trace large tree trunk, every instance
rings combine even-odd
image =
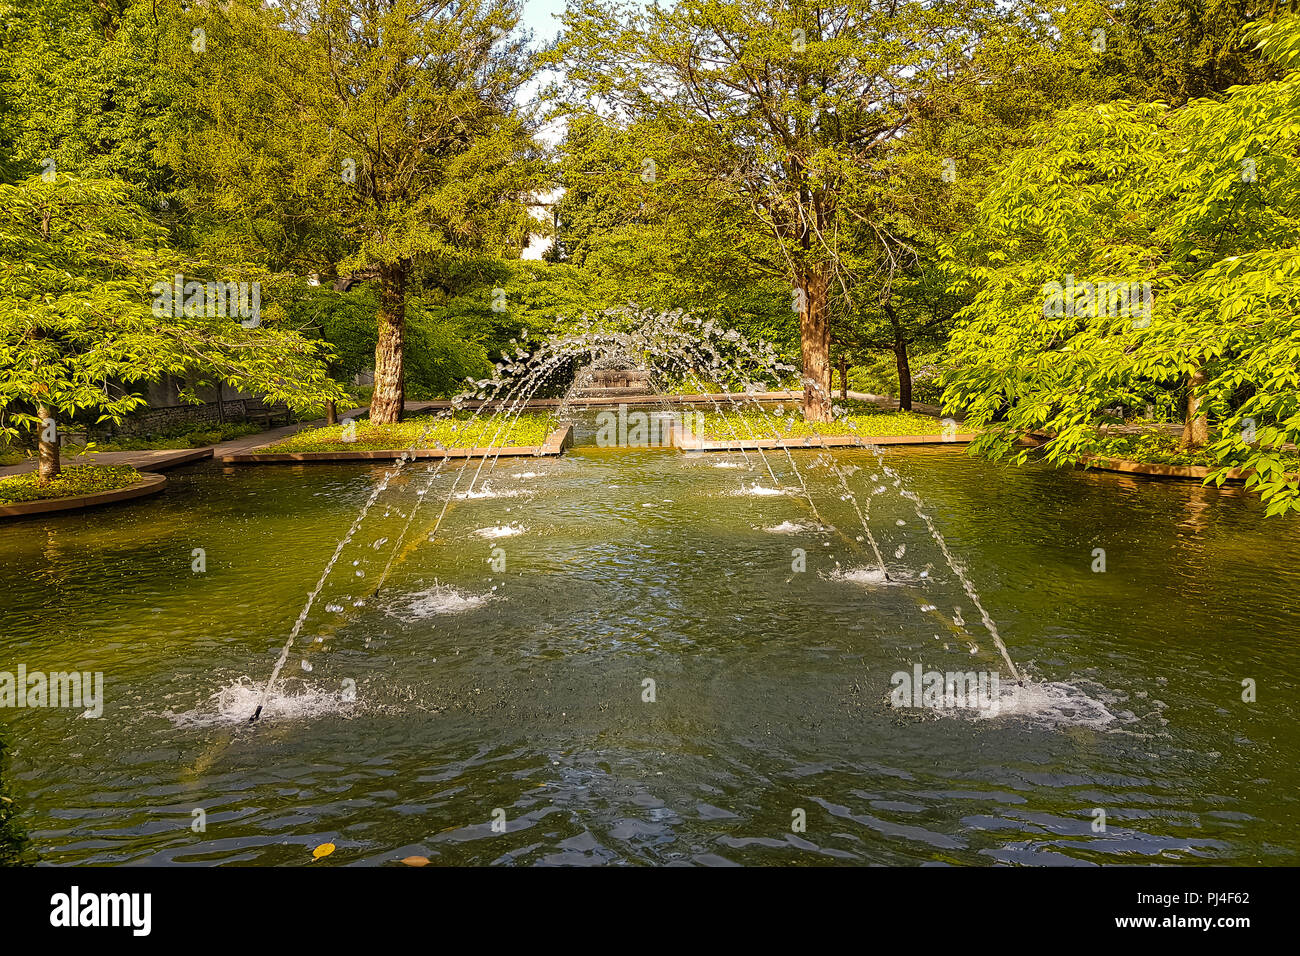
[[[840,385],[840,395],[841,401],[847,401],[848,397],[848,363],[847,358],[842,352],[839,357]]]
[[[1193,449],[1203,447],[1209,441],[1207,416],[1201,409],[1201,402],[1196,390],[1207,381],[1204,368],[1199,367],[1189,376],[1185,409],[1185,418],[1181,444],[1184,449]]]
[[[53,479],[61,472],[60,451],[60,438],[56,426],[52,425],[53,417],[51,410],[43,404],[38,406],[37,414],[41,421],[38,427],[38,481],[43,482]],[[52,442],[46,436],[52,432]]]
[[[826,423],[832,420],[831,404],[832,392],[830,349],[830,325],[827,295],[829,277],[825,266],[814,266],[799,277],[801,293],[800,326],[804,389],[803,411],[807,422]]]
[[[404,407],[403,355],[404,330],[404,298],[407,273],[403,264],[380,267],[380,303],[378,313],[378,336],[375,356],[374,389],[370,411],[370,421],[377,424],[394,424],[400,420]]]
[[[908,343],[903,326],[890,302],[885,301],[884,309],[890,321],[893,332],[893,348],[895,353],[899,387],[898,399],[900,411],[911,411],[913,404],[913,385],[908,354]]]
[[[326,425],[337,425],[337,412],[336,403],[332,400],[326,402],[325,410],[326,414]]]

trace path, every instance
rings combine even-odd
[[[102,452],[90,455],[65,456],[62,460],[63,468],[93,464],[108,466],[130,465],[140,471],[161,472],[183,465],[229,454],[243,453],[254,447],[281,439],[305,429],[324,426],[324,418],[275,428],[217,444],[195,448]],[[0,467],[0,478],[30,472],[37,466],[33,460],[16,465]],[[355,418],[367,412],[368,408],[357,408],[338,416]]]

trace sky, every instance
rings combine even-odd
[[[553,40],[560,27],[558,17],[564,12],[565,0],[523,0],[522,24],[525,28],[533,30],[535,41],[544,42]]]

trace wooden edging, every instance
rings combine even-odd
[[[1219,469],[1202,466],[1176,465],[1153,463],[1145,463],[1131,460],[1086,456],[1079,460],[1079,464],[1090,469],[1160,478],[1168,478],[1184,480],[1203,480]],[[1253,469],[1232,469],[1227,474],[1225,481],[1244,481],[1252,473]]]
[[[1179,465],[1140,462],[1133,460],[1095,456],[1082,456],[1076,466],[1083,469],[1135,475],[1158,479],[1187,480],[1203,481],[1219,469],[1207,466]],[[1032,433],[1021,438],[1018,443],[1041,447],[1051,437],[1040,433]],[[1223,480],[1234,482],[1243,482],[1253,473],[1253,469],[1231,469]]]
[[[453,459],[487,457],[554,457],[562,454],[563,449],[572,445],[572,424],[564,423],[550,434],[541,446],[517,446],[402,449],[310,452],[260,452],[255,448],[246,453],[224,455],[217,460],[226,464],[268,464],[345,462],[381,460],[390,461],[405,457],[409,459]]]
[[[142,471],[139,481],[125,487],[91,494],[23,502],[0,506],[0,517],[17,517],[88,508],[125,501],[161,492],[167,483],[165,475]]]
[[[213,457],[214,451],[213,446],[203,446],[198,448],[178,450],[176,454],[162,457],[155,461],[145,461],[140,463],[156,471],[167,470]]]
[[[671,431],[673,446],[685,451],[742,451],[776,449],[799,449],[816,450],[828,448],[865,447],[872,445],[910,445],[965,444],[977,437],[971,433],[958,433],[950,437],[935,435],[890,436],[868,437],[851,435],[825,436],[814,438],[773,438],[720,441],[702,439],[684,428],[674,427]]]

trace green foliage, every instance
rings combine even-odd
[[[1141,3],[1115,3],[1098,10],[1095,29],[1105,29],[1105,49],[1095,57],[1095,73],[1117,77],[1126,96],[1141,101],[1156,101],[1178,106],[1198,98],[1217,97],[1233,87],[1272,80],[1279,77],[1277,66],[1260,57],[1247,33],[1253,21],[1274,16],[1278,11],[1276,0],[1147,0]]]
[[[1183,447],[1178,438],[1163,431],[1133,435],[1125,434],[1107,434],[1099,436],[1095,444],[1096,454],[1103,457],[1170,465],[1215,467],[1218,463],[1216,454],[1209,448],[1190,449]],[[1300,457],[1292,452],[1281,456],[1287,470],[1294,472],[1300,463]]]
[[[163,231],[134,203],[121,183],[56,176],[50,183],[37,176],[17,185],[0,185],[0,427],[0,435],[13,439],[20,429],[40,426],[38,407],[66,417],[85,409],[115,423],[144,400],[128,386],[165,375],[216,374],[237,387],[265,394],[269,400],[301,408],[342,393],[327,380],[315,346],[294,332],[271,327],[247,328],[233,319],[181,312],[165,318],[152,315],[149,285],[184,269],[184,264],[163,243]]]
[[[989,428],[975,449],[991,455],[1017,455],[1013,440],[1026,431],[1044,430],[1054,435],[1047,448],[1050,461],[1067,462],[1098,451],[1097,426],[1114,406],[1133,408],[1161,401],[1171,390],[1191,388],[1200,406],[1218,425],[1216,482],[1232,467],[1255,469],[1247,486],[1261,493],[1271,514],[1300,508],[1300,489],[1281,461],[1280,446],[1300,440],[1300,324],[1297,320],[1300,269],[1300,73],[1236,90],[1222,102],[1201,99],[1174,111],[1162,106],[1119,103],[1068,112],[1043,130],[1039,143],[1014,158],[980,205],[977,223],[951,251],[957,286],[975,296],[951,345],[951,365],[944,377],[946,404]],[[1084,295],[1073,309],[1050,308],[1048,283],[1149,283],[1153,295],[1149,315],[1100,307],[1096,297]],[[1293,18],[1267,32],[1275,50],[1293,50],[1300,20]]]
[[[879,395],[897,396],[899,392],[898,371],[894,355],[890,353],[880,353],[875,355],[869,355],[862,364],[849,367],[850,390]],[[943,391],[940,382],[944,352],[940,351],[922,352],[911,356],[911,368],[913,379],[913,396],[915,401],[935,405],[941,405]],[[839,394],[837,381],[835,395]]]
[[[349,0],[272,7],[236,0],[171,12],[166,37],[174,96],[185,109],[165,144],[165,155],[194,182],[185,196],[210,219],[208,241],[256,245],[271,269],[312,269],[324,275],[358,273],[419,258],[454,261],[485,251],[499,253],[520,248],[533,224],[526,211],[526,193],[543,179],[544,166],[512,98],[531,72],[520,40],[496,41],[494,30],[510,31],[518,16],[505,0],[426,4],[403,0],[361,6]],[[205,49],[191,49],[194,29],[205,30]]]
[[[165,449],[197,448],[212,445],[257,433],[263,430],[259,424],[241,422],[186,427],[171,430],[162,434],[146,436],[119,436],[106,441],[98,441],[85,447],[91,452],[108,452]],[[77,454],[80,450],[74,446],[64,445],[64,454]]]
[[[14,174],[28,175],[45,169],[89,179],[120,179],[152,195],[168,192],[172,173],[154,154],[157,132],[168,111],[167,96],[155,70],[148,68],[157,52],[156,24],[151,3],[127,1],[97,4],[91,0],[10,0],[0,4],[0,154],[9,153],[16,164]]]
[[[88,465],[69,467],[50,480],[43,481],[33,472],[0,479],[0,505],[85,495],[124,488],[140,480],[140,475],[135,469],[128,466],[108,466]]]

